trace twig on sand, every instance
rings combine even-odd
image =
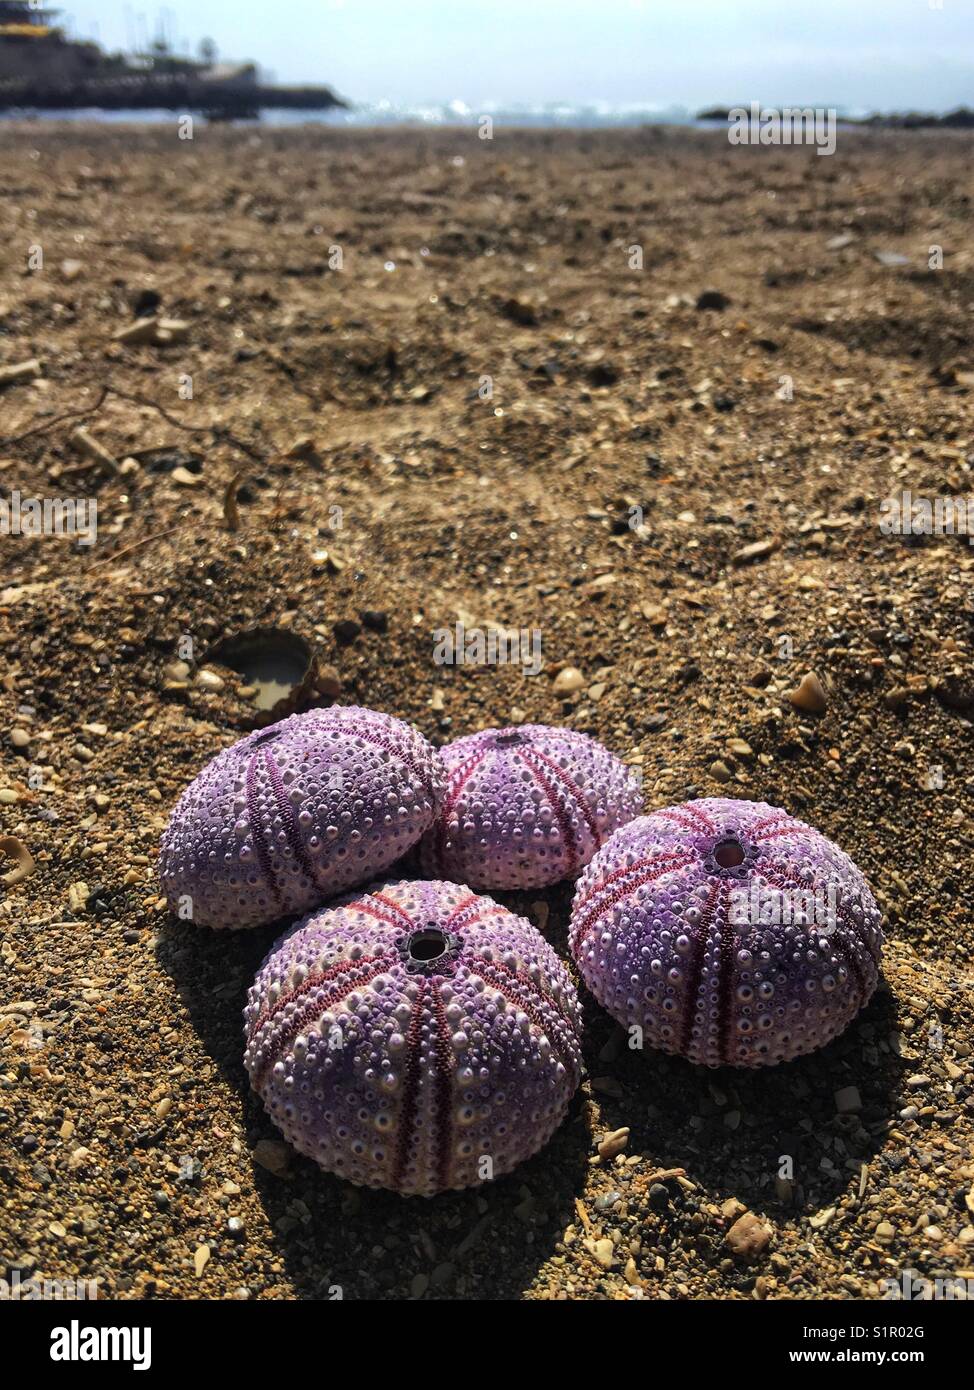
[[[0,447],[6,447],[23,441],[34,436],[46,433],[65,421],[95,414],[101,409],[110,394],[127,401],[156,411],[173,427],[188,433],[201,434],[208,433],[238,449],[251,459],[262,464],[266,462],[266,458],[259,450],[239,439],[224,426],[215,424],[192,426],[179,420],[157,402],[137,394],[123,391],[111,385],[103,385],[94,402],[82,408],[67,412],[42,424],[33,426],[19,434],[0,439]]]
[[[119,472],[119,464],[112,454],[84,428],[80,427],[71,434],[70,443],[92,463],[115,475]]]
[[[124,391],[109,384],[104,384],[93,402],[81,408],[67,412],[17,434],[0,440],[0,447],[5,447],[48,432],[64,422],[96,414],[110,395],[155,411],[174,428],[191,434],[207,434],[238,449],[253,461],[266,464],[266,457],[262,452],[238,438],[223,425],[190,425],[182,422],[157,402],[141,395]],[[244,476],[244,469],[234,474],[226,488],[223,501],[223,513],[226,526],[232,532],[239,531],[240,521],[236,498],[238,489]],[[92,567],[114,562],[142,547],[180,531],[188,523],[184,521],[163,531],[146,536],[99,560],[93,562]],[[79,428],[72,437],[72,443],[95,462],[107,467],[110,462],[117,471],[117,462],[85,431]],[[212,527],[217,523],[203,523],[204,527]]]
[[[225,491],[223,506],[224,515],[228,529],[232,532],[238,531],[240,524],[239,512],[236,499],[237,491],[244,475],[243,469],[233,475]]]
[[[21,442],[33,436],[48,432],[62,422],[96,413],[101,407],[109,392],[110,388],[105,385],[94,403],[83,408],[63,413],[41,425],[34,426],[19,434],[0,439],[0,448]]]
[[[146,536],[101,559],[92,562],[92,568],[118,560],[142,546],[171,535],[183,529],[188,522],[184,521],[163,531]],[[204,523],[203,530],[214,523]]]

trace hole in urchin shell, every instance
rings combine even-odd
[[[413,932],[407,940],[407,953],[412,960],[423,962],[429,962],[437,959],[446,953],[449,944],[445,933],[439,928],[431,926]]]
[[[525,735],[519,731],[512,731],[496,735],[493,741],[495,746],[502,747],[516,745],[527,741]]]
[[[730,837],[718,843],[714,849],[714,859],[719,866],[725,868],[737,867],[744,862],[746,855],[744,848],[736,838]]]

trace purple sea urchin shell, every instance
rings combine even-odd
[[[442,770],[435,751],[412,726],[381,712],[350,706],[315,710],[282,720],[230,746],[209,763],[180,797],[161,842],[160,875],[172,911],[201,925],[216,927],[253,927],[312,908],[330,896],[382,873],[412,846],[432,822],[443,788]]]
[[[838,1036],[870,998],[878,981],[882,939],[879,911],[865,879],[845,853],[814,829],[769,804],[716,798],[665,808],[622,827],[595,857],[578,883],[572,910],[571,947],[584,980],[597,1000],[625,1027],[639,1026],[644,1043],[701,1064],[756,1067],[788,1060],[818,1048]]]
[[[440,750],[448,775],[446,796],[435,825],[421,843],[422,871],[483,888],[537,888],[577,874],[614,830],[640,813],[641,793],[631,770],[597,741],[578,731],[527,724],[483,731],[457,740]]]
[[[252,1085],[288,1141],[324,1168],[357,1184],[425,1195],[471,1186],[505,1174],[544,1145],[561,1121],[580,1078],[580,1010],[568,972],[536,929],[491,900],[451,883],[399,881],[356,894],[292,927],[269,952],[248,995],[245,1063]]]

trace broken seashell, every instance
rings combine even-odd
[[[18,838],[11,836],[0,837],[0,855],[14,861],[14,866],[5,873],[0,874],[0,883],[9,888],[27,878],[36,869],[36,864],[28,848]]]

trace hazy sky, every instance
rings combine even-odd
[[[418,102],[462,99],[475,109],[484,102],[651,102],[695,108],[712,103],[760,100],[773,106],[795,102],[849,107],[941,109],[974,101],[974,0],[810,0],[796,5],[784,0],[273,0],[169,0],[165,7],[152,0],[68,0],[64,7],[77,35],[96,36],[109,47],[125,47],[137,32],[133,16],[140,14],[151,31],[163,9],[169,16],[171,33],[196,45],[205,34],[214,37],[224,58],[256,58],[282,81],[323,80],[354,101]]]

